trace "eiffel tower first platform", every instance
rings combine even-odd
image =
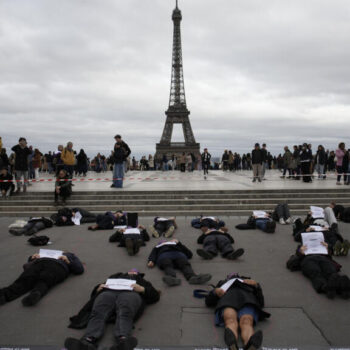
[[[176,1],[176,7],[173,12],[172,17],[174,24],[173,41],[172,64],[171,87],[170,92],[169,105],[168,109],[165,113],[167,116],[163,132],[160,142],[156,144],[156,159],[161,159],[165,153],[168,156],[168,160],[174,153],[176,157],[184,153],[193,153],[197,159],[200,153],[200,144],[196,142],[191,126],[189,117],[190,111],[187,109],[185,93],[183,71],[181,35],[181,29],[180,25],[182,18],[181,10],[178,7],[178,1]],[[171,142],[174,124],[182,124],[185,142]]]

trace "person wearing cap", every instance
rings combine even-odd
[[[262,172],[263,154],[261,149],[259,143],[257,143],[256,142],[255,147],[252,151],[252,160],[253,176],[253,180],[251,181],[256,182],[257,179],[260,183],[261,182]]]
[[[80,275],[84,272],[84,268],[79,258],[72,253],[64,252],[58,258],[42,257],[38,254],[34,254],[28,258],[28,262],[23,267],[24,271],[12,284],[7,287],[0,289],[0,305],[2,305],[30,292],[26,297],[22,299],[22,304],[25,306],[32,306],[38,303],[41,298],[54,286],[64,281],[70,274]]]
[[[211,158],[211,154],[209,153],[207,148],[205,148],[204,151],[201,156],[203,172],[204,172],[204,179],[206,179],[208,174],[208,172],[210,165]]]
[[[213,259],[218,253],[218,251],[221,252],[222,256],[223,257],[230,260],[234,260],[243,255],[244,253],[244,249],[240,248],[235,251],[232,245],[234,241],[233,237],[227,233],[227,228],[225,227],[219,229],[202,226],[201,228],[202,234],[197,241],[198,244],[203,244],[203,249],[198,249],[197,254],[206,260]]]
[[[235,273],[227,275],[226,279],[219,281],[212,291],[211,290],[205,298],[206,307],[215,307],[215,326],[225,327],[224,338],[226,344],[230,350],[238,350],[237,340],[239,330],[244,345],[243,350],[254,350],[259,349],[262,343],[263,337],[262,331],[258,331],[254,333],[254,327],[259,321],[269,317],[271,315],[263,310],[264,304],[264,298],[262,289],[259,283],[247,277],[240,276]]]
[[[143,313],[146,305],[158,302],[160,298],[160,292],[155,289],[151,283],[144,279],[144,274],[135,269],[132,269],[126,273],[121,272],[111,275],[109,279],[122,281],[130,280],[132,284],[128,288],[116,290],[110,285],[103,283],[96,286],[92,291],[90,300],[85,305],[78,314],[70,318],[70,323],[69,328],[81,329],[86,328],[86,331],[81,339],[67,338],[64,345],[69,350],[92,350],[97,349],[99,339],[103,336],[106,322],[114,322],[114,335],[117,343],[109,349],[114,350],[122,349],[125,350],[134,349],[137,344],[137,339],[131,335],[134,323]]]
[[[127,159],[131,153],[131,149],[129,148],[128,144],[123,141],[125,140],[122,140],[122,136],[118,134],[114,136],[116,143],[120,143],[125,155],[124,166],[124,172],[126,173],[128,169],[127,168]]]
[[[110,186],[113,188],[122,188],[123,186],[123,181],[125,169],[124,163],[127,157],[125,151],[122,147],[122,143],[121,142],[117,142],[114,147],[113,158],[114,165],[113,172],[113,184]]]
[[[152,268],[156,265],[166,273],[162,280],[169,286],[181,285],[181,279],[177,278],[175,268],[179,269],[184,275],[189,284],[203,284],[209,281],[211,278],[211,274],[195,274],[189,261],[188,260],[192,258],[193,254],[188,248],[176,239],[169,240],[171,241],[162,240],[153,248],[148,258],[148,267]]]
[[[23,192],[26,192],[28,179],[28,156],[32,153],[28,147],[27,146],[27,142],[25,138],[20,136],[18,144],[12,147],[12,150],[15,154],[15,176],[17,183],[17,193],[19,193],[21,188],[21,178],[23,177],[24,182],[23,183]]]

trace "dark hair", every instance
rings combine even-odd
[[[27,140],[23,137],[20,137],[18,142],[25,141]]]
[[[121,139],[121,135],[117,134],[117,136],[116,134],[114,138],[118,138]]]

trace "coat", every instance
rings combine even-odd
[[[197,242],[199,244],[203,244],[204,241],[207,236],[211,235],[220,234],[225,236],[229,239],[232,244],[234,243],[234,240],[232,236],[227,233],[224,233],[220,231],[212,231],[208,234],[204,234],[204,233],[200,236],[198,237]]]
[[[148,258],[148,261],[153,261],[151,262],[157,263],[158,257],[162,254],[168,252],[174,252],[172,251],[180,252],[184,254],[185,254],[188,259],[191,259],[193,255],[191,251],[184,245],[180,242],[179,242],[175,245],[164,245],[158,248],[156,247],[153,248]]]
[[[259,312],[259,320],[265,319],[270,317],[270,314],[264,311],[263,312],[264,302],[264,298],[262,290],[260,285],[254,286],[249,285],[245,283],[239,281],[235,281],[221,298],[218,297],[215,292],[215,288],[219,288],[229,280],[229,278],[219,281],[216,286],[205,298],[205,302],[208,307],[215,307],[216,312],[224,308],[229,307],[234,309],[238,311],[246,305],[249,304],[254,305]]]
[[[160,298],[160,293],[152,285],[152,284],[144,279],[144,274],[133,275],[129,275],[126,273],[117,273],[110,276],[109,278],[121,278],[132,279],[136,280],[136,283],[144,287],[146,291],[142,294],[140,294],[142,299],[142,304],[140,308],[135,317],[134,321],[136,321],[142,314],[146,305],[156,303]],[[70,317],[70,321],[69,328],[80,329],[86,328],[93,306],[95,300],[97,296],[105,291],[105,289],[99,292],[97,290],[99,285],[94,287],[89,300],[82,308],[77,315]],[[115,321],[115,312],[107,320],[107,322],[111,323]]]
[[[66,148],[65,147],[61,154],[61,160],[63,161],[64,165],[73,166],[75,163],[75,156],[73,150],[70,150]]]
[[[31,153],[32,155],[32,151],[27,147],[22,148],[20,145],[15,145],[17,146],[12,147],[12,150],[15,154],[15,170],[20,171],[28,171],[28,157]]]

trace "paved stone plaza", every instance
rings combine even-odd
[[[150,270],[146,267],[147,257],[157,240],[152,238],[136,257],[129,257],[125,249],[108,242],[108,238],[115,231],[88,231],[86,226],[80,226],[59,228],[55,227],[42,232],[50,237],[53,244],[48,248],[71,251],[77,254],[85,264],[86,271],[83,275],[70,277],[62,284],[55,287],[33,308],[24,308],[19,299],[1,306],[0,321],[0,346],[10,345],[12,349],[16,345],[41,345],[45,348],[61,349],[66,336],[81,337],[84,331],[67,329],[69,317],[77,313],[87,300],[93,287],[102,282],[112,273],[135,267],[145,272],[147,277],[162,293],[160,302],[148,308],[136,325],[134,333],[139,340],[139,348],[167,348],[179,346],[192,346],[199,348],[224,347],[223,330],[213,325],[213,311],[205,307],[203,300],[193,298],[192,293],[195,287],[188,284],[182,277],[182,286],[170,288],[164,285],[161,279],[163,275],[157,268]],[[250,276],[261,283],[265,296],[266,308],[272,315],[271,319],[259,324],[258,327],[264,331],[264,347],[276,349],[325,349],[350,346],[350,307],[349,300],[330,300],[314,291],[309,281],[299,272],[291,272],[285,268],[286,261],[295,250],[296,244],[291,237],[292,227],[278,225],[275,234],[265,234],[258,230],[238,231],[233,227],[243,219],[231,217],[223,217],[236,241],[235,248],[242,247],[247,251],[238,261],[228,261],[218,257],[211,261],[203,261],[195,253],[192,262],[195,271],[213,274],[212,284],[234,271]],[[1,282],[2,286],[9,284],[21,273],[22,267],[29,255],[34,254],[39,249],[26,243],[27,237],[18,237],[9,235],[7,227],[14,220],[10,218],[0,218],[2,255],[0,268]],[[194,251],[198,248],[196,240],[200,232],[190,227],[191,217],[177,217],[179,228],[174,235]],[[343,273],[350,274],[350,264],[349,257],[340,257],[336,259],[343,267]],[[110,324],[101,343],[101,348],[111,344],[113,338]],[[346,239],[350,239],[349,224],[340,223],[340,231]],[[147,225],[151,224],[152,217],[141,218],[140,223]]]
[[[311,183],[305,183],[301,180],[297,181],[292,179],[281,179],[281,172],[276,170],[270,170],[266,171],[266,180],[261,182],[252,183],[252,171],[223,172],[222,170],[209,171],[209,177],[205,180],[201,171],[195,171],[191,173],[182,173],[179,171],[169,171],[165,172],[159,171],[130,171],[126,174],[123,189],[110,189],[111,181],[107,180],[112,178],[112,172],[101,173],[89,172],[87,177],[80,177],[76,178],[74,191],[108,190],[119,191],[143,191],[162,190],[160,191],[175,190],[243,190],[266,189],[315,189],[320,188],[324,189],[342,187],[336,185],[336,179],[334,173],[329,174],[326,180],[320,180],[316,179]],[[28,191],[53,191],[54,186],[53,182],[54,176],[43,174],[40,179],[45,180],[51,179],[51,182],[46,181],[33,184]]]

